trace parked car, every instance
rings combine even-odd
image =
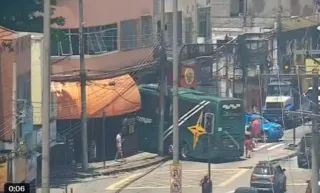
[[[250,182],[250,186],[259,190],[264,191],[270,191],[278,193],[284,193],[286,188],[286,176],[281,174],[286,170],[281,168],[281,166],[268,161],[262,161],[264,162],[260,162],[255,166],[251,176]]]
[[[312,133],[307,133],[309,134],[304,134],[306,135],[302,137],[298,147],[297,150],[297,163],[299,168],[311,168],[311,157],[312,151],[311,153],[312,139]]]
[[[277,141],[283,137],[284,133],[284,129],[280,124],[271,122],[266,119],[260,115],[258,114],[254,114],[246,113],[245,122],[246,128],[249,127],[249,126],[254,119],[258,118],[261,120],[261,124],[260,129],[261,127],[261,133],[263,133],[266,140],[269,141]]]
[[[258,193],[258,190],[256,188],[248,187],[240,187],[236,189],[234,193]]]

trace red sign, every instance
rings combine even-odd
[[[195,88],[197,85],[197,79],[195,67],[194,65],[187,65],[189,66],[184,66],[181,68],[180,81],[180,86],[186,88]]]

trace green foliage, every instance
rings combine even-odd
[[[0,8],[0,26],[2,26],[12,30],[19,31],[33,32],[37,32],[41,33],[43,30],[43,19],[42,14],[34,14],[43,12],[43,6],[44,0],[2,0]],[[55,17],[57,18],[52,18],[51,23],[61,26],[65,24],[65,19],[62,17]],[[51,0],[51,5],[56,5],[56,0]],[[54,13],[54,9],[52,9],[52,13]],[[57,31],[56,29],[52,31]]]

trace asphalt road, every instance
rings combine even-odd
[[[230,193],[238,187],[248,186],[252,168],[251,170],[250,166],[254,166],[259,160],[267,160],[271,155],[284,154],[288,153],[284,149],[285,146],[293,142],[293,130],[287,130],[281,142],[262,144],[260,143],[253,154],[253,158],[249,159],[245,159],[237,161],[211,164],[211,171],[214,189],[214,193]],[[125,185],[129,183],[133,179],[149,170],[150,168],[145,169],[123,174],[116,176],[102,177],[80,180],[77,183],[69,185],[68,193],[70,193],[70,188],[73,187],[73,193],[85,193],[89,192],[108,193],[112,193],[116,192]],[[169,161],[164,164],[152,172],[128,185],[120,193],[170,193],[170,176],[169,172],[172,161]],[[206,163],[190,161],[181,161],[182,167],[182,193],[194,193],[201,192],[199,185],[199,182],[202,177],[207,171],[208,164]],[[309,170],[297,168],[296,157],[289,160],[279,162],[283,167],[287,169],[288,183],[288,193],[304,193],[306,186],[305,180],[309,179],[310,174]],[[296,128],[297,143],[298,141],[306,133],[311,131],[309,126],[305,126]],[[61,188],[52,188],[50,193],[63,193],[65,189]]]
[[[248,187],[252,169],[246,169],[238,168],[236,163],[234,167],[223,168],[221,164],[212,164],[212,174],[213,188],[215,193],[231,193],[238,187]],[[170,163],[168,162],[161,167],[150,174],[134,182],[121,191],[121,193],[166,193],[170,192],[169,181],[170,179],[168,170]],[[287,170],[287,185],[288,193],[303,193],[306,188],[306,180],[310,178],[310,171],[306,169],[298,169],[296,162],[296,157],[289,160],[279,162],[280,165]],[[182,193],[193,193],[202,192],[199,186],[199,182],[203,174],[207,172],[207,165],[203,163],[182,162],[182,164],[185,169],[182,170]],[[127,177],[107,187],[106,188],[107,193],[113,193],[124,183],[133,176],[138,175],[139,172],[127,176]]]

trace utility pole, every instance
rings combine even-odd
[[[194,35],[193,33],[194,37],[194,43],[197,44],[198,32],[198,26],[199,28],[198,21],[198,3],[197,1],[199,0],[194,0]]]
[[[12,106],[13,114],[12,119],[13,135],[13,146],[14,152],[15,154],[16,153],[19,147],[18,146],[19,131],[17,123],[20,122],[20,117],[18,117],[18,122],[17,120],[16,111],[17,113],[17,82],[17,77],[16,73],[17,69],[17,65],[16,62],[13,62],[13,89],[12,102]],[[16,159],[11,159],[12,168],[11,173],[12,171],[12,182],[16,182]]]
[[[276,35],[277,45],[277,64],[279,69],[279,73],[283,73],[283,56],[282,49],[281,31],[282,25],[281,21],[282,15],[282,5],[281,0],[278,0],[277,19],[277,31]]]
[[[103,164],[104,168],[106,165],[106,143],[105,139],[106,141],[105,126],[106,116],[105,111],[103,111],[102,124],[102,135],[103,139],[102,141],[103,145],[102,148]]]
[[[247,24],[247,0],[243,0],[243,29],[246,30]]]
[[[87,106],[86,99],[86,78],[85,57],[84,50],[83,29],[84,22],[83,5],[83,0],[79,0],[79,43],[80,51],[79,49],[80,61],[80,65],[81,85],[81,111],[82,131],[82,169],[87,172],[88,166],[88,154],[87,123],[87,111],[86,104]]]
[[[225,69],[226,73],[225,71],[226,86],[226,95],[224,96],[229,97],[230,88],[229,85],[229,62],[228,49],[228,45],[224,45],[225,51],[225,61],[226,59],[225,65]]]
[[[178,36],[177,38],[178,32],[178,0],[173,0],[173,46],[172,50],[173,56],[173,104],[173,163],[178,165],[179,161],[179,131],[178,118],[179,114],[178,107],[179,109],[178,102],[178,93],[179,73],[179,66],[178,45]]]
[[[319,90],[318,89],[319,83],[319,79],[318,72],[313,72],[314,75],[313,80],[312,99],[313,103],[313,107],[312,130],[312,176],[311,180],[312,186],[312,192],[316,192],[315,193],[319,192],[319,187],[318,183],[319,179],[319,167],[318,163],[319,149],[319,140],[318,123],[318,119],[317,115],[319,114],[318,98],[318,94]]]
[[[50,57],[51,51],[50,53],[51,29],[51,7],[50,0],[44,0],[44,21],[43,25],[44,39],[43,45],[44,61],[42,69],[42,127],[42,193],[50,193],[50,107],[51,103],[50,99],[51,93],[51,70]]]
[[[159,121],[160,119],[159,124],[158,145],[158,154],[159,156],[163,156],[164,150],[164,142],[163,138],[164,132],[164,121],[165,101],[165,96],[167,87],[166,86],[165,68],[166,62],[166,58],[165,43],[164,39],[165,29],[165,0],[161,0],[160,10],[161,18],[161,25],[160,36],[161,40],[160,53],[160,81],[159,106],[160,104],[159,113],[160,116]]]

